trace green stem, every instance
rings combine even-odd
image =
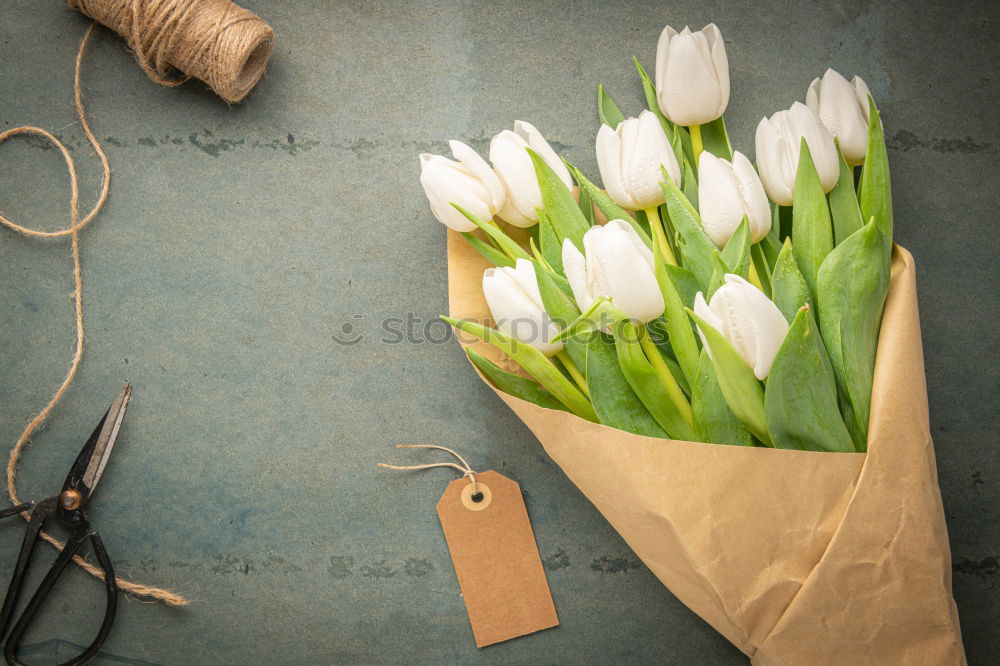
[[[759,242],[751,247],[751,274],[757,276],[762,290],[770,299],[772,295],[772,286],[769,265]]]
[[[668,394],[687,424],[693,429],[694,423],[691,405],[688,401],[686,396],[661,356],[658,348],[644,328],[640,328],[640,345],[655,371],[664,385]]]
[[[658,205],[645,210],[650,229],[657,243],[666,262],[676,266],[676,259],[671,248],[667,240],[663,225],[659,216]]]
[[[555,355],[582,391],[588,398],[590,397],[589,388],[585,378],[564,349],[556,353]]]
[[[704,150],[702,141],[701,126],[696,124],[689,126],[690,136],[691,136],[692,150],[694,156],[695,166],[697,167],[699,160],[700,153]]]

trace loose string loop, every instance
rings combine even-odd
[[[74,97],[76,113],[85,136],[99,159],[102,169],[102,180],[97,200],[88,213],[81,218],[79,214],[79,189],[76,165],[69,151],[61,141],[46,130],[32,126],[16,127],[0,133],[0,144],[12,137],[20,135],[34,135],[43,138],[59,150],[67,166],[70,183],[70,224],[66,228],[51,232],[40,231],[17,224],[0,213],[0,224],[26,236],[44,238],[70,237],[74,284],[75,348],[69,369],[58,389],[43,409],[28,423],[11,450],[6,467],[6,484],[9,497],[15,505],[21,504],[15,485],[18,462],[33,433],[39,428],[58,403],[70,385],[80,365],[84,347],[83,286],[79,244],[79,231],[95,218],[107,199],[110,183],[110,166],[107,156],[92,131],[84,111],[80,81],[81,65],[86,46],[94,28],[92,23],[81,42],[75,61],[74,78]],[[186,599],[168,590],[135,583],[116,576],[117,587],[136,596],[153,598],[172,606],[186,605]],[[72,560],[85,571],[99,579],[104,580],[103,570],[75,554]],[[39,534],[44,540],[61,550],[65,543],[43,531]],[[30,514],[26,512],[21,514],[26,520],[30,519]]]
[[[451,454],[461,462],[461,465],[447,461],[420,465],[406,466],[391,465],[383,463],[378,463],[379,467],[396,470],[419,470],[442,467],[449,467],[457,470],[463,473],[463,477],[467,477],[471,480],[473,494],[479,492],[475,476],[475,472],[462,456],[452,449],[443,446],[423,444],[399,444],[396,448],[411,448],[434,449],[441,450]]]

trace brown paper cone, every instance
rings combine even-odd
[[[964,664],[965,660],[951,588],[951,560],[929,428],[913,259],[896,245],[878,352],[867,454],[809,452],[730,446],[649,438],[590,423],[568,413],[540,407],[498,391],[498,395],[532,431],[548,453],[666,587],[758,664]],[[487,321],[491,316],[481,292],[482,273],[489,266],[457,233],[448,232],[450,317]],[[493,347],[479,342],[475,350],[496,361],[500,355]]]

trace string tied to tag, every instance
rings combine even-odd
[[[411,471],[443,467],[449,467],[462,472],[463,476],[469,478],[471,482],[473,495],[479,493],[474,471],[464,458],[454,450],[440,445],[420,444],[399,444],[396,448],[408,448],[435,449],[444,451],[450,454],[460,461],[462,465],[449,461],[444,461],[419,465],[404,466],[392,465],[384,463],[378,463],[378,467],[395,470]]]

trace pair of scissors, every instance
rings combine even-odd
[[[83,664],[96,654],[109,634],[116,610],[117,588],[113,567],[99,534],[91,530],[85,507],[102,475],[119,433],[132,391],[131,384],[126,384],[91,435],[74,463],[59,495],[42,500],[36,505],[30,502],[0,511],[1,518],[32,510],[19,555],[0,612],[0,639],[4,635],[14,612],[39,533],[48,519],[53,518],[70,530],[70,535],[49,571],[15,623],[4,645],[4,657],[8,664],[21,665],[16,656],[16,649],[35,616],[76,552],[88,537],[103,573],[107,596],[104,619],[95,639],[82,653],[61,666]]]

